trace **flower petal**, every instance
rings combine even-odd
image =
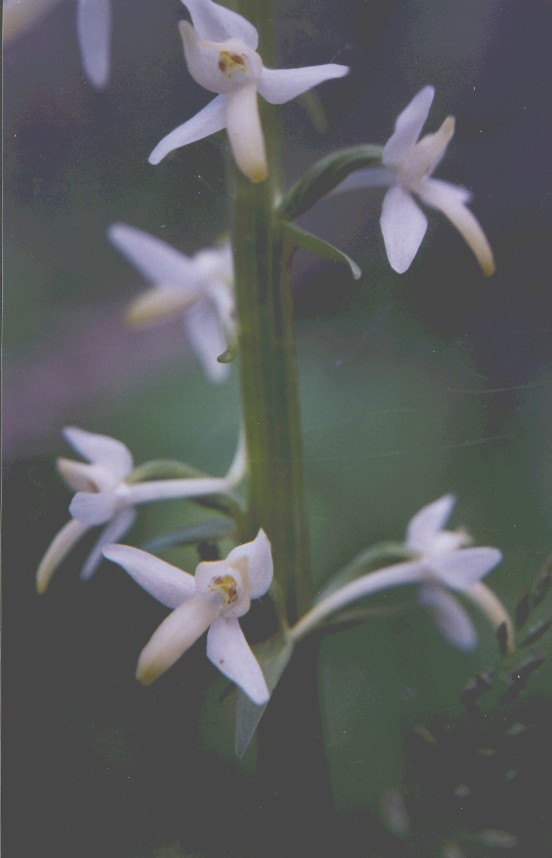
[[[174,664],[199,637],[203,634],[218,615],[218,605],[211,600],[201,595],[196,594],[182,603],[161,623],[140,654],[136,674],[137,679],[144,685],[149,685]]]
[[[232,564],[244,557],[247,561],[247,570],[251,598],[258,598],[267,592],[272,582],[273,574],[273,562],[271,550],[271,544],[264,530],[260,529],[254,541],[237,546],[227,556],[226,562]]]
[[[92,577],[103,557],[103,550],[105,546],[114,542],[122,538],[130,529],[134,523],[136,516],[135,510],[131,507],[125,508],[113,518],[102,531],[98,539],[94,545],[81,570],[80,576],[81,580],[88,580]]]
[[[421,187],[419,193],[424,202],[442,211],[443,213],[461,234],[476,257],[485,275],[489,276],[493,274],[495,269],[494,257],[488,241],[480,225],[477,220],[461,199],[457,191],[453,191],[451,184],[431,178],[427,178]]]
[[[62,457],[59,457],[56,462],[56,466],[60,475],[68,486],[75,491],[86,491],[99,490],[99,485],[106,482],[109,482],[117,484],[117,480],[110,480],[110,475],[102,466],[87,464]]]
[[[455,590],[466,590],[482,578],[501,561],[502,555],[499,550],[488,547],[481,547],[445,552],[424,558],[424,564],[447,586]]]
[[[226,379],[230,369],[230,365],[219,362],[217,358],[227,350],[227,344],[218,314],[210,301],[205,300],[197,303],[187,311],[184,317],[184,328],[191,347],[209,380],[216,383],[220,383]]]
[[[214,308],[225,336],[227,343],[236,344],[236,327],[237,329],[235,299],[233,290],[228,281],[218,280],[212,280],[209,284],[209,294]]]
[[[110,0],[79,0],[77,11],[77,31],[83,68],[88,79],[97,90],[104,88],[108,82],[110,69],[110,59],[111,25],[112,21]]]
[[[243,634],[239,622],[236,618],[229,618],[219,617],[212,624],[208,632],[207,645],[207,655],[210,661],[228,678],[240,687],[256,705],[262,705],[268,701],[270,694],[261,669]]]
[[[108,237],[115,246],[134,266],[146,280],[164,287],[176,286],[191,298],[195,298],[199,287],[203,279],[193,260],[163,241],[146,232],[123,223],[115,223],[108,228]]]
[[[423,554],[432,549],[431,545],[435,537],[443,528],[451,513],[456,501],[455,495],[447,494],[436,501],[424,507],[415,514],[408,524],[405,542],[405,547],[414,553]]]
[[[62,433],[66,441],[84,458],[92,463],[102,465],[115,478],[123,479],[130,473],[133,467],[133,460],[130,452],[126,446],[121,442],[108,436],[93,433],[74,427],[66,427]]]
[[[196,31],[188,21],[182,21],[179,26],[188,71],[194,80],[201,86],[209,91],[216,93],[224,93],[231,89],[233,84],[231,79],[224,75],[219,67],[220,55],[216,45],[212,43],[207,43],[199,38]]]
[[[438,586],[425,585],[420,588],[418,603],[427,610],[438,629],[448,642],[457,648],[464,651],[473,649],[477,642],[477,634],[470,618],[464,609],[454,597]]]
[[[398,165],[402,181],[415,192],[419,192],[421,182],[436,169],[443,157],[454,133],[455,125],[455,119],[449,116],[444,121],[437,132],[425,136],[407,152],[400,164]]]
[[[473,198],[472,192],[466,187],[438,179],[430,178],[429,181],[430,185],[437,184],[441,189],[445,193],[450,197],[455,197],[460,204],[468,204]],[[425,187],[425,184],[421,187]]]
[[[238,168],[253,182],[260,182],[267,178],[267,165],[264,138],[258,108],[256,83],[252,81],[237,88],[227,93],[225,97],[226,107],[226,123],[230,145]]]
[[[427,218],[412,198],[409,193],[398,185],[389,189],[385,195],[383,202],[380,224],[390,265],[398,273],[404,273],[410,266],[418,250],[427,228]]]
[[[188,290],[173,286],[158,286],[152,289],[148,290],[132,302],[128,307],[125,313],[125,320],[129,325],[140,327],[160,323],[172,318],[182,316],[198,298],[198,292],[192,295]]]
[[[382,159],[384,163],[393,166],[401,162],[406,153],[414,146],[426,121],[434,97],[435,89],[431,86],[426,86],[417,94],[397,118],[394,131],[384,147]]]
[[[465,591],[465,596],[471,600],[486,616],[494,628],[497,634],[502,630],[504,635],[503,640],[503,644],[507,654],[513,653],[515,646],[515,633],[512,620],[505,606],[495,593],[484,583],[479,581],[474,584],[470,588]]]
[[[324,81],[345,76],[351,70],[347,66],[331,63],[321,65],[290,69],[275,69],[263,68],[261,78],[258,84],[258,92],[269,102],[273,104],[280,104],[285,103]]]
[[[256,50],[258,43],[258,34],[256,28],[241,15],[209,0],[181,0],[190,12],[194,26],[201,39],[217,42],[222,42],[230,38],[239,38],[250,48]]]
[[[226,127],[225,96],[219,95],[210,102],[194,116],[164,137],[151,153],[148,159],[150,164],[156,165],[171,152],[179,148],[204,138],[221,130]]]
[[[90,526],[102,524],[112,519],[122,506],[122,500],[121,495],[114,492],[78,492],[74,497],[69,507],[69,511],[72,517],[86,525]]]
[[[59,566],[74,546],[88,530],[88,526],[78,521],[69,520],[55,536],[45,553],[39,565],[36,576],[36,586],[37,592],[41,594],[45,592],[54,573]]]
[[[176,608],[184,601],[194,596],[196,592],[194,576],[142,550],[131,546],[110,544],[104,547],[103,554],[106,558],[119,565],[145,590],[156,599],[169,608]]]

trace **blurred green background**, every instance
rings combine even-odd
[[[120,220],[151,232],[189,253],[215,240],[227,226],[222,139],[212,138],[179,151],[154,170],[145,158],[162,136],[205,104],[207,95],[188,78],[175,23],[185,16],[181,3],[114,0],[113,75],[108,90],[96,94],[82,77],[75,34],[75,2],[62,2],[5,50],[4,372],[4,845],[12,855],[48,854],[132,858],[234,858],[307,855],[459,856],[495,855],[500,846],[472,833],[485,829],[513,831],[510,854],[548,856],[551,834],[543,795],[550,709],[550,663],[543,663],[518,700],[488,709],[485,718],[467,714],[459,696],[474,671],[500,670],[495,641],[482,623],[480,648],[468,657],[449,649],[407,593],[389,602],[398,610],[323,641],[316,674],[316,643],[297,656],[267,712],[267,732],[280,736],[281,770],[274,770],[272,790],[258,787],[255,748],[239,763],[233,758],[233,701],[198,645],[152,689],[142,689],[132,678],[138,653],[165,612],[117,569],[104,565],[87,586],[76,575],[88,547],[80,546],[58,572],[46,597],[34,594],[34,572],[45,547],[67,519],[68,493],[55,473],[55,455],[66,453],[59,432],[68,423],[125,440],[138,463],[159,456],[181,458],[212,473],[222,473],[232,457],[239,418],[237,371],[225,386],[208,386],[190,354],[178,323],[141,332],[126,330],[121,313],[144,284],[105,239],[107,225]],[[378,223],[381,193],[348,195],[321,204],[301,222],[351,254],[365,270],[362,282],[352,282],[347,270],[297,254],[293,271],[313,561],[318,585],[355,553],[375,540],[400,539],[413,512],[447,491],[459,496],[453,523],[468,527],[478,543],[501,547],[505,560],[488,580],[512,609],[550,553],[552,382],[550,111],[550,2],[537,0],[519,4],[490,0],[286,0],[277,4],[278,64],[289,66],[335,61],[351,65],[350,76],[319,88],[329,130],[316,130],[303,103],[282,107],[287,183],[316,158],[338,146],[387,140],[398,113],[424,84],[433,83],[437,92],[426,130],[435,130],[449,112],[457,117],[457,132],[438,175],[473,188],[475,211],[496,250],[497,274],[486,282],[460,238],[437,213],[411,270],[399,278],[387,265]],[[132,536],[138,542],[181,525],[190,512],[176,503],[143,510]],[[413,738],[423,724],[441,737],[426,753]],[[510,746],[504,737],[514,722],[531,726],[521,745]],[[322,710],[296,711],[303,692],[315,700],[317,679]],[[248,620],[251,639],[261,636],[262,609]],[[319,750],[296,754],[301,729]],[[165,556],[193,567],[192,553],[174,550]],[[403,793],[411,823],[406,828],[397,791]],[[543,637],[533,649],[549,655],[551,643]]]

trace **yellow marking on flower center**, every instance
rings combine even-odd
[[[227,78],[231,79],[237,73],[246,71],[246,62],[245,57],[237,53],[226,51],[220,51],[219,54],[218,68]]]
[[[217,592],[221,594],[226,604],[230,605],[237,601],[238,595],[238,585],[234,577],[228,575],[218,576],[212,579],[209,588],[212,592]]]

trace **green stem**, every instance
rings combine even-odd
[[[275,201],[279,170],[279,128],[276,109],[260,102],[262,122],[268,151],[269,178],[261,184],[253,184],[232,164],[231,169],[232,208],[232,232],[239,331],[240,366],[244,420],[248,457],[247,538],[252,538],[259,527],[263,527],[271,540],[276,577],[286,593],[291,622],[310,604],[310,580],[308,556],[308,534],[304,495],[297,370],[294,339],[293,302],[288,274],[289,254],[284,244],[282,225],[275,213]],[[234,6],[258,27],[261,40],[260,50],[264,60],[267,53],[265,42],[268,15],[266,5],[252,0],[243,0]]]

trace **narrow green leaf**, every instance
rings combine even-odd
[[[293,220],[301,214],[307,211],[317,202],[332,190],[352,172],[370,167],[381,166],[382,146],[362,145],[337,151],[323,158],[310,167],[297,183],[285,194],[277,211],[284,220]]]
[[[359,279],[362,275],[360,267],[345,253],[326,241],[288,222],[286,222],[283,227],[285,238],[289,242],[295,247],[300,247],[323,259],[348,265],[355,280]]]
[[[233,523],[224,519],[211,519],[159,536],[147,541],[141,548],[150,551],[156,551],[172,547],[220,539],[234,535],[235,531]]]
[[[293,650],[293,644],[284,634],[280,633],[253,648],[256,657],[262,669],[268,686],[272,693],[281,677],[291,657]],[[235,747],[237,756],[242,757],[249,746],[268,703],[261,706],[254,704],[244,692],[238,689],[236,704],[236,720]]]

